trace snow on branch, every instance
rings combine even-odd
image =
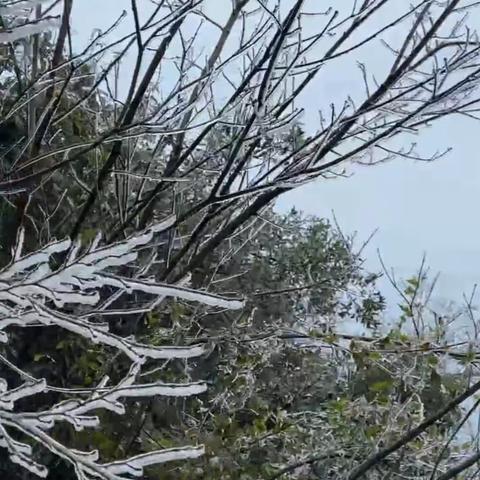
[[[12,438],[10,430],[17,430],[73,465],[78,478],[82,480],[101,479],[117,480],[143,476],[143,467],[169,461],[196,458],[203,453],[203,446],[171,449],[150,452],[122,461],[100,464],[98,452],[82,452],[66,447],[48,433],[58,421],[69,423],[78,431],[88,428],[99,428],[99,419],[95,412],[104,409],[121,415],[125,413],[123,399],[162,396],[185,397],[199,394],[207,390],[204,382],[182,383],[139,383],[142,366],[147,360],[196,358],[205,351],[201,345],[186,346],[156,346],[140,343],[131,338],[124,338],[109,331],[108,323],[102,322],[100,314],[113,303],[108,301],[98,307],[107,290],[114,297],[140,292],[158,300],[168,296],[225,309],[240,309],[244,305],[242,301],[187,288],[184,284],[166,284],[138,278],[133,279],[118,274],[119,268],[129,265],[138,260],[139,248],[147,247],[155,234],[171,227],[175,219],[169,219],[121,242],[101,246],[101,237],[97,236],[89,246],[67,240],[53,242],[32,253],[23,255],[24,231],[20,230],[10,264],[0,271],[0,342],[9,342],[8,331],[10,327],[55,326],[91,341],[114,349],[123,354],[132,362],[126,377],[113,385],[107,376],[91,392],[71,389],[69,398],[41,411],[18,411],[17,402],[52,389],[42,377],[38,379],[10,363],[5,363],[22,377],[25,382],[15,388],[10,388],[6,380],[0,377],[0,447],[8,449],[10,460],[42,478],[48,476],[48,469],[37,462],[31,446]],[[152,301],[150,309],[158,307],[159,301]]]

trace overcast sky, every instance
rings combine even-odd
[[[460,117],[456,117],[443,122],[414,139],[422,153],[426,154],[452,147],[451,154],[433,163],[417,163],[403,159],[373,167],[356,167],[349,170],[350,177],[319,181],[285,195],[278,203],[279,210],[286,210],[294,206],[310,214],[331,217],[332,210],[345,233],[357,231],[359,239],[366,239],[374,230],[379,229],[365,252],[368,268],[375,270],[380,269],[376,251],[380,250],[386,264],[395,269],[399,276],[409,276],[417,270],[424,252],[432,271],[441,273],[436,295],[451,300],[461,300],[462,293],[469,292],[480,279],[480,231],[478,211],[480,191],[480,163],[477,157],[480,124]],[[301,100],[308,107],[304,120],[306,127],[317,124],[317,110],[332,102],[345,98],[345,94],[360,95],[362,90],[360,73],[356,66],[357,60],[366,63],[373,73],[381,74],[391,57],[378,41],[333,66],[335,71],[326,72],[310,87]],[[105,28],[124,8],[128,10],[130,2],[126,0],[80,0],[75,2],[74,27],[79,38],[94,28]],[[226,0],[208,0],[208,6],[221,17],[229,8],[230,2]],[[389,32],[389,42],[402,34],[402,30]],[[392,8],[378,19],[384,21],[396,12]],[[478,11],[469,23],[474,26],[480,19]],[[411,2],[397,0],[399,10]],[[394,299],[387,285],[383,285],[389,299]],[[335,4],[351,4],[349,0],[335,0]],[[129,23],[121,27],[129,31]],[[283,0],[287,7],[290,0]],[[318,5],[317,0],[309,5]]]

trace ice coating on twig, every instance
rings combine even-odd
[[[13,326],[54,326],[82,337],[93,343],[112,348],[126,356],[131,362],[130,370],[121,381],[112,385],[109,376],[104,376],[94,389],[79,397],[78,390],[72,389],[70,398],[43,410],[18,412],[15,407],[17,401],[45,392],[50,388],[45,379],[36,379],[3,358],[23,379],[23,383],[12,389],[4,379],[0,377],[0,447],[8,449],[10,460],[43,479],[48,475],[48,469],[35,460],[30,446],[12,438],[6,429],[16,429],[72,464],[79,479],[88,480],[94,479],[123,480],[132,476],[141,478],[144,467],[160,463],[196,458],[204,453],[203,446],[193,446],[149,452],[126,460],[103,464],[99,462],[98,452],[83,452],[66,447],[48,434],[57,422],[70,423],[76,431],[90,428],[98,428],[100,423],[96,412],[102,408],[118,414],[125,413],[124,398],[145,398],[159,396],[186,397],[203,393],[207,389],[204,382],[181,383],[139,382],[142,365],[148,360],[186,359],[199,356],[205,351],[202,345],[180,346],[156,346],[141,343],[132,338],[124,338],[109,331],[109,326],[98,313],[108,311],[113,302],[107,301],[100,305],[102,298],[101,292],[106,286],[114,299],[136,292],[141,292],[153,298],[149,308],[157,308],[162,298],[171,297],[200,303],[217,308],[238,309],[244,305],[240,300],[222,297],[208,292],[192,290],[186,286],[188,278],[172,285],[138,278],[130,278],[115,274],[118,267],[127,265],[138,259],[138,248],[148,245],[155,233],[168,229],[175,222],[173,217],[125,240],[111,245],[101,245],[101,238],[98,234],[88,248],[68,240],[53,242],[30,254],[23,255],[24,231],[19,231],[11,263],[0,272],[0,340],[8,343],[8,330]],[[57,266],[52,268],[54,255],[57,260]],[[116,314],[122,314],[122,309],[115,309]],[[81,315],[76,314],[76,309],[81,309]],[[58,257],[64,260],[58,265]],[[69,305],[69,313],[63,309]]]

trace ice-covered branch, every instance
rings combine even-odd
[[[98,344],[117,350],[131,361],[131,367],[125,378],[116,384],[111,384],[107,376],[86,397],[81,398],[73,396],[49,408],[35,411],[17,411],[17,401],[50,390],[45,380],[23,375],[24,384],[10,389],[7,380],[0,378],[0,446],[8,450],[11,461],[20,465],[40,477],[46,477],[49,470],[37,462],[30,446],[17,441],[10,436],[8,429],[17,430],[71,463],[80,479],[102,478],[107,479],[124,479],[126,475],[141,476],[143,467],[168,461],[195,458],[202,454],[204,447],[190,447],[149,452],[126,460],[104,464],[98,463],[98,452],[80,452],[67,448],[47,433],[58,422],[70,423],[77,431],[99,427],[98,410],[103,409],[119,414],[125,413],[123,400],[129,398],[145,398],[158,396],[185,397],[199,394],[207,390],[204,382],[186,383],[138,382],[142,366],[146,360],[185,359],[201,355],[204,350],[202,346],[154,346],[140,343],[131,338],[124,338],[109,331],[108,323],[101,321],[93,312],[98,311],[105,289],[117,296],[140,292],[154,299],[172,297],[220,308],[238,309],[243,306],[242,301],[188,288],[184,285],[160,283],[118,274],[119,268],[138,260],[138,248],[145,248],[157,233],[168,229],[174,223],[174,217],[169,219],[125,240],[114,244],[101,245],[101,237],[97,236],[88,247],[67,240],[54,242],[32,253],[23,255],[24,231],[20,230],[10,264],[0,272],[0,341],[9,342],[8,330],[13,327],[44,326],[55,326]],[[152,300],[150,308],[158,308],[158,302]],[[115,309],[121,315],[122,309]]]
[[[50,15],[30,21],[28,17],[33,8],[42,3],[42,0],[28,1],[30,0],[6,2],[0,6],[0,15],[12,19],[8,26],[0,29],[0,44],[14,42],[48,30],[52,28],[57,28],[60,24],[60,16],[50,16]]]

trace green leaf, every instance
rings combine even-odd
[[[367,438],[372,439],[376,438],[382,431],[382,427],[378,425],[374,425],[367,427],[365,433],[367,437]]]
[[[386,379],[384,380],[378,381],[369,386],[369,388],[372,392],[379,393],[384,393],[390,391],[393,386],[393,381],[390,379]]]
[[[380,361],[382,357],[380,353],[381,352],[375,351],[373,351],[368,354],[369,359],[370,359],[374,361]]]
[[[339,337],[334,334],[330,334],[324,338],[325,342],[329,344],[333,344],[337,342]]]
[[[256,418],[253,423],[254,429],[254,433],[257,434],[261,434],[267,431],[266,423],[265,418]]]
[[[315,338],[320,338],[324,336],[324,333],[321,331],[317,329],[310,329],[308,333],[309,336]]]
[[[335,411],[339,413],[343,413],[346,409],[350,401],[346,398],[341,398],[337,400],[336,400],[331,403],[331,408]]]
[[[85,245],[88,244],[93,241],[96,236],[99,230],[91,228],[90,228],[83,230],[80,236],[81,243]]]
[[[185,311],[185,307],[179,303],[177,302],[173,302],[171,308],[171,316],[173,321],[176,322],[180,321],[182,319],[186,312]]]
[[[160,323],[160,319],[158,315],[157,315],[153,312],[148,312],[146,316],[146,324],[151,327],[157,327]]]
[[[406,283],[411,286],[418,289],[419,285],[419,281],[418,277],[413,277],[411,278],[406,280]]]
[[[439,365],[438,364],[438,358],[437,356],[432,354],[427,357],[427,361],[428,365],[433,366]]]

